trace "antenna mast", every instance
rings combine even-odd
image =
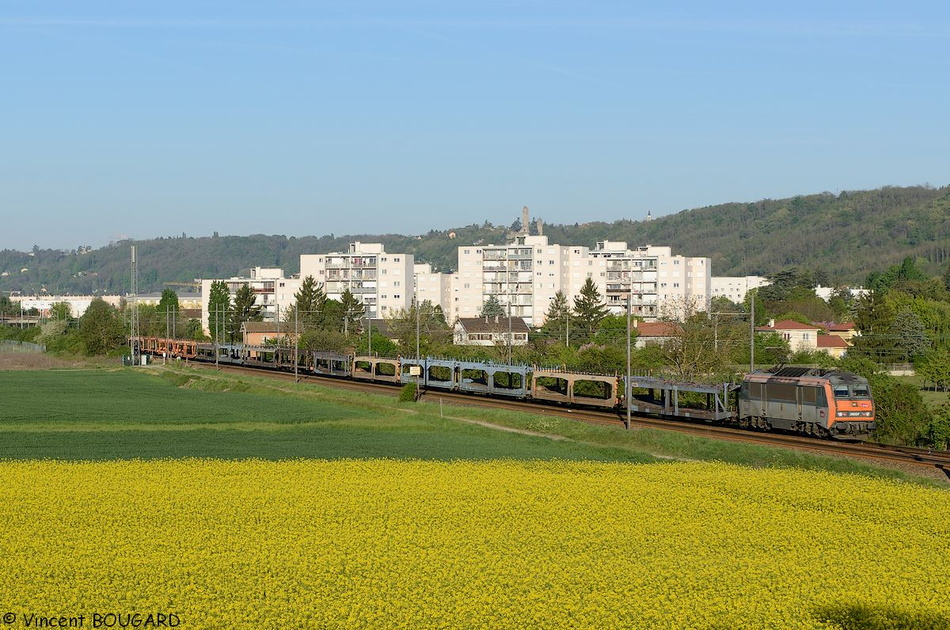
[[[137,366],[140,362],[140,350],[138,338],[139,334],[138,308],[137,295],[138,288],[137,283],[137,271],[136,248],[133,244],[131,247],[131,290],[129,295],[130,317],[130,345],[132,364]]]

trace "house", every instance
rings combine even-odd
[[[834,335],[840,337],[850,343],[854,337],[860,334],[853,322],[848,322],[844,323],[834,323],[822,324],[829,335]]]
[[[674,323],[664,322],[648,322],[633,320],[633,326],[637,336],[633,345],[637,348],[644,348],[649,345],[659,345],[672,338],[677,337],[683,333],[682,327]]]
[[[486,346],[509,345],[509,331],[512,346],[523,346],[527,344],[530,329],[522,318],[516,317],[497,317],[491,318],[480,317],[476,318],[458,318],[455,323],[454,330],[454,345],[467,345]]]
[[[286,324],[282,325],[278,322],[243,322],[241,329],[244,344],[247,345],[259,346],[266,345],[270,342],[286,337],[288,332]]]
[[[776,322],[772,320],[768,326],[755,328],[757,332],[776,333],[788,342],[792,352],[804,351],[812,352],[818,349],[817,340],[821,326],[806,324],[791,320],[784,320]]]
[[[837,359],[843,357],[847,352],[850,347],[849,341],[839,336],[832,334],[817,336],[817,349],[828,354]]]

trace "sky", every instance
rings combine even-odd
[[[486,221],[509,226],[526,205],[548,224],[636,219],[720,203],[897,185],[950,184],[950,3],[933,1],[653,2],[491,0],[415,1],[96,1],[3,0],[0,14],[0,249],[99,247],[125,238],[225,235],[418,234]]]

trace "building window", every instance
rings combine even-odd
[[[400,285],[400,281],[394,281],[393,284],[394,287],[399,287]]]
[[[400,258],[399,257],[395,257],[393,261],[397,263],[400,262]]]

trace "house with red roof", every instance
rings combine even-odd
[[[792,352],[804,351],[811,352],[818,349],[817,339],[821,326],[801,323],[793,320],[782,320],[777,322],[772,319],[767,326],[757,327],[756,332],[777,333],[788,342]]]
[[[822,351],[836,358],[844,356],[850,346],[849,339],[857,333],[853,323],[843,324],[804,324],[791,320],[784,320],[776,322],[771,320],[768,326],[756,328],[757,332],[775,332],[788,342],[792,351]],[[823,330],[828,330],[828,334],[823,334]]]
[[[817,338],[817,350],[825,352],[835,358],[840,358],[844,356],[850,347],[849,341],[837,335],[831,334],[819,335]]]
[[[636,336],[634,344],[636,348],[643,348],[649,345],[659,345],[670,339],[682,335],[683,331],[681,327],[675,323],[663,322],[648,322],[633,320],[633,330],[636,334]]]
[[[847,322],[843,323],[834,323],[822,324],[828,335],[834,335],[839,337],[850,343],[854,337],[860,334],[854,322]]]

